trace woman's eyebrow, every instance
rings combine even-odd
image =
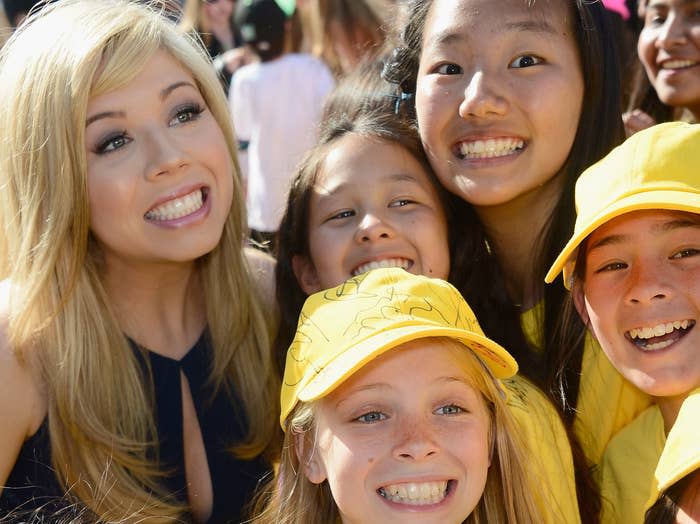
[[[86,123],[86,127],[98,120],[104,118],[124,118],[127,112],[120,110],[116,111],[107,111],[98,113],[87,118]],[[159,92],[159,98],[164,101],[172,92],[181,87],[188,86],[197,89],[195,85],[187,81],[178,81],[166,87]]]

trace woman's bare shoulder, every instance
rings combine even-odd
[[[259,295],[263,303],[264,310],[276,314],[277,308],[275,290],[275,271],[276,261],[272,256],[257,249],[249,247],[244,247],[244,254],[251,272],[252,279],[257,287]]]
[[[33,371],[28,359],[11,345],[9,333],[9,321],[11,313],[12,294],[17,292],[8,280],[0,282],[0,418],[3,422],[0,426],[0,492],[14,465],[22,445],[27,438],[36,432],[46,413],[46,404],[37,380],[38,374]]]

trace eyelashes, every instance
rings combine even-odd
[[[99,155],[105,155],[119,150],[131,143],[133,139],[129,134],[128,129],[119,129],[119,130],[108,132],[104,137],[99,140],[94,149],[94,152]],[[206,108],[203,104],[196,102],[188,102],[175,108],[173,115],[168,122],[169,127],[184,125],[197,121]]]

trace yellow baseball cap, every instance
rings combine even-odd
[[[461,295],[452,285],[442,280],[414,275],[397,268],[374,270],[352,278],[337,287],[316,293],[307,299],[301,312],[295,337],[288,350],[281,394],[281,426],[299,401],[311,401],[325,396],[367,363],[390,349],[411,340],[436,336],[456,339],[475,352],[496,378],[508,378],[518,371],[517,363],[505,349],[485,336],[474,314]]]
[[[576,184],[575,193],[577,216],[573,235],[555,261],[545,277],[545,282],[550,283],[563,271],[565,286],[570,288],[578,247],[594,230],[614,218],[632,211],[658,209],[685,211],[700,214],[700,126],[681,122],[671,122],[654,126],[633,135],[601,160],[582,173]]]

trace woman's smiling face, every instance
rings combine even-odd
[[[584,87],[578,49],[573,33],[571,9],[562,0],[539,0],[529,7],[525,0],[434,0],[426,19],[417,81],[416,108],[421,137],[432,165],[443,185],[458,196],[478,207],[506,204],[524,194],[537,191],[559,173],[568,156],[576,134],[584,93]]]
[[[106,260],[121,259],[130,263],[153,263],[191,261],[211,251],[218,243],[231,206],[233,190],[233,164],[223,133],[208,107],[192,75],[165,51],[159,51],[148,61],[143,70],[125,85],[113,91],[91,98],[88,105],[85,139],[86,143],[88,189],[92,232],[105,254]]]

